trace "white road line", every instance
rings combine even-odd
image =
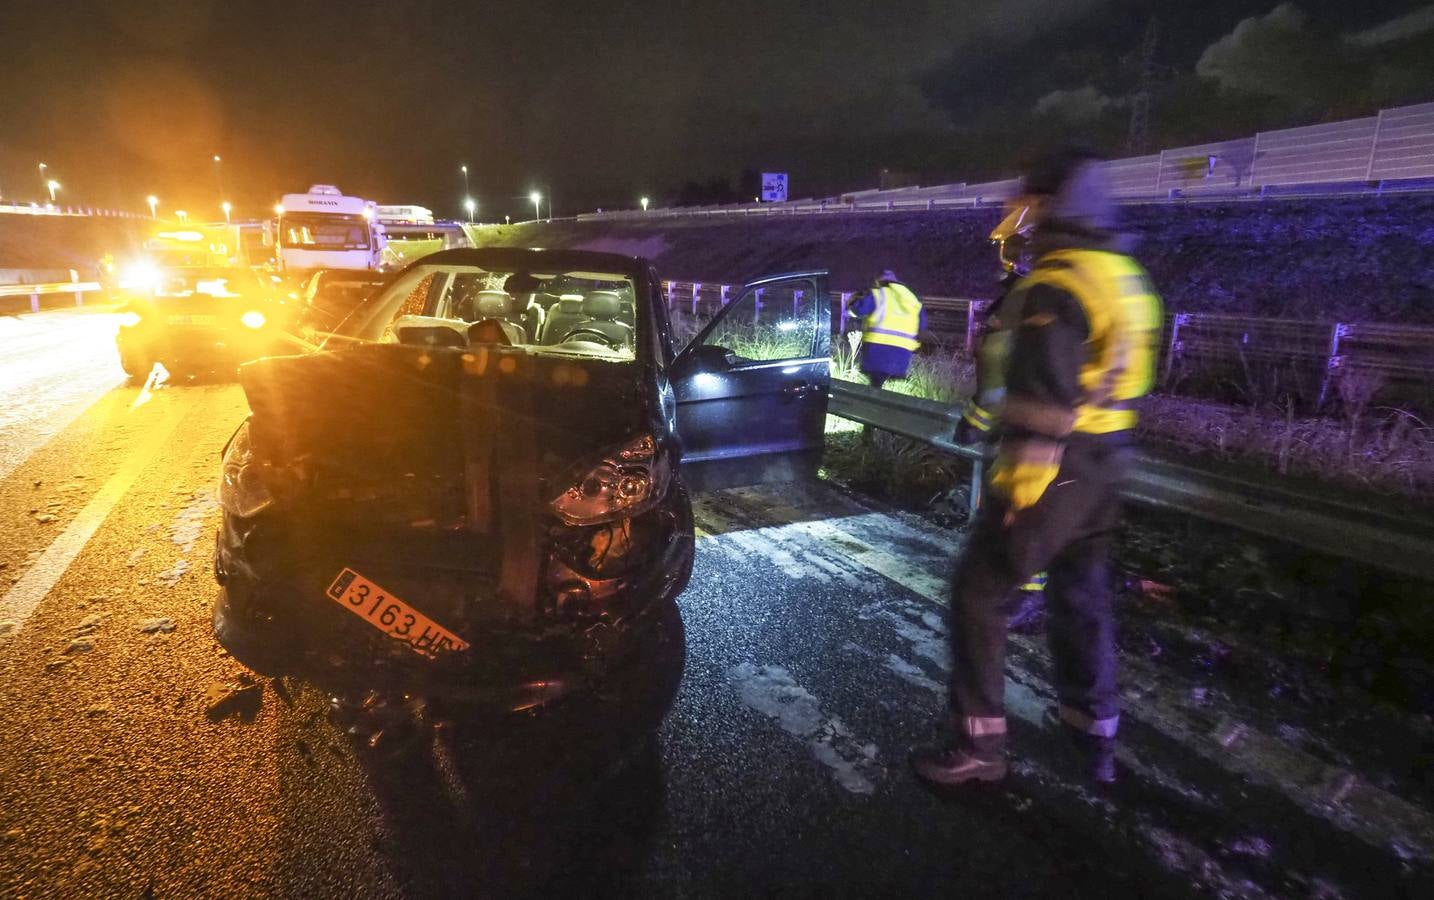
[[[834,780],[844,789],[857,794],[872,794],[882,773],[877,746],[857,739],[839,716],[825,714],[816,696],[795,681],[791,673],[782,666],[743,663],[729,669],[728,678],[744,704],[756,711],[773,719],[783,731],[803,742],[816,760],[831,770]]]
[[[110,478],[14,586],[0,600],[0,623],[5,623],[7,637],[18,633],[38,605],[54,587],[108,516],[138,478],[149,468],[179,424],[181,417],[177,412],[170,412],[167,419],[145,433],[144,443],[134,449],[116,474]]]

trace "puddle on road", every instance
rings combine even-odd
[[[872,794],[882,766],[877,762],[878,746],[858,740],[840,718],[823,712],[818,698],[796,682],[789,671],[780,666],[743,663],[729,670],[728,676],[744,704],[776,721],[783,730],[804,742],[815,759],[831,770],[838,785],[853,793]]]

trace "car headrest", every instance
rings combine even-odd
[[[504,291],[492,290],[479,291],[477,296],[476,311],[479,318],[499,318],[510,314],[512,307],[512,297]]]
[[[582,295],[574,294],[565,294],[560,296],[559,303],[559,310],[563,312],[577,314],[583,312],[584,299]]]
[[[512,341],[502,322],[496,318],[489,317],[480,320],[470,325],[467,331],[467,343],[472,344],[492,344],[511,345]]]
[[[621,312],[621,303],[616,293],[605,291],[589,293],[582,303],[582,312],[591,318],[601,320],[615,320]]]

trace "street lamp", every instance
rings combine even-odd
[[[640,203],[641,207],[644,212],[648,210],[649,204],[649,197],[644,196],[640,198]]]
[[[184,210],[176,210],[175,213],[176,216],[181,223],[187,222],[187,212]]]
[[[540,220],[541,216],[540,214],[541,194],[536,191],[532,191],[529,196],[530,201],[534,204],[535,212],[535,221]]]
[[[222,177],[222,160],[220,155],[215,154],[211,157],[214,164],[217,185],[219,195],[222,201],[225,194]]]
[[[230,216],[232,209],[232,203],[225,201],[220,204],[225,218],[226,224],[230,222]]]
[[[151,211],[152,218],[157,218],[157,212],[158,198],[154,195],[149,195],[146,199]]]
[[[48,188],[51,205],[55,202],[55,193],[61,186],[57,180],[51,179],[46,182],[46,187]]]
[[[464,206],[468,215],[468,222],[473,224],[477,203],[471,196],[464,199]]]
[[[273,208],[274,212],[277,216],[282,216],[285,210],[282,203],[276,203]]]
[[[463,175],[464,187],[464,194],[466,198],[471,194],[469,185],[468,168],[466,164],[460,165],[460,171]]]

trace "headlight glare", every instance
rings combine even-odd
[[[263,313],[257,310],[250,310],[241,315],[241,323],[248,328],[256,330],[263,327],[266,323],[266,318]]]

